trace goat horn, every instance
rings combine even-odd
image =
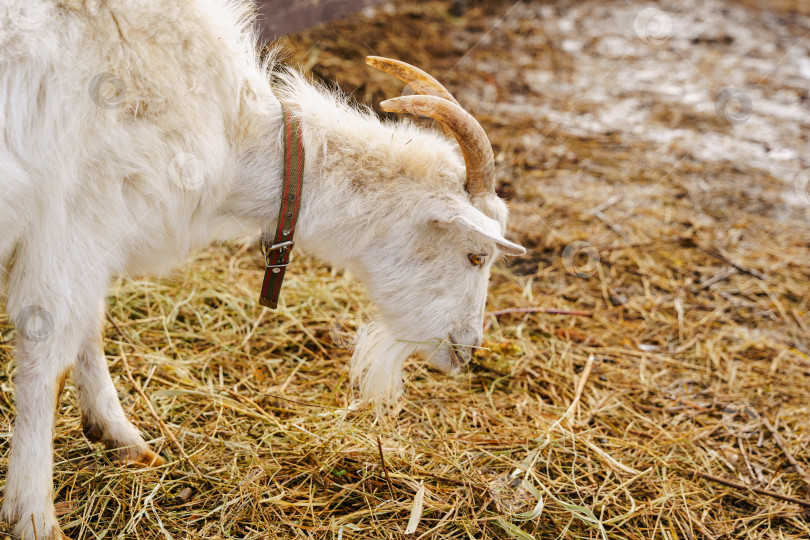
[[[380,105],[384,111],[395,113],[409,113],[434,119],[450,131],[459,143],[466,165],[466,181],[465,188],[471,197],[482,196],[494,192],[494,157],[490,141],[481,125],[466,111],[460,106],[440,97],[424,95],[413,95],[384,100]]]
[[[392,75],[408,85],[418,94],[440,97],[458,105],[457,101],[447,89],[433,77],[424,71],[407,63],[397,60],[375,56],[367,56],[366,63],[370,66]]]
[[[410,86],[417,95],[425,95],[434,96],[445,99],[457,105],[457,101],[447,89],[433,77],[424,71],[410,64],[397,60],[376,56],[366,56],[366,63],[370,66],[392,75],[400,80]],[[452,137],[453,133],[446,126],[442,125],[442,130],[446,136]]]

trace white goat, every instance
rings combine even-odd
[[[144,0],[6,0],[0,7],[0,271],[8,285],[7,311],[18,329],[15,421],[2,513],[18,538],[63,539],[52,505],[52,443],[54,412],[64,378],[72,368],[86,436],[101,441],[121,459],[146,465],[163,463],[125,417],[106,366],[101,340],[103,304],[109,281],[118,274],[161,272],[212,240],[270,228],[277,222],[283,164],[281,99],[289,103],[302,122],[306,161],[297,244],[310,253],[361,278],[380,309],[380,319],[363,332],[352,363],[366,398],[384,400],[399,391],[402,360],[420,348],[443,370],[456,370],[480,341],[490,264],[498,253],[521,254],[524,249],[504,239],[507,210],[493,189],[491,148],[480,126],[432,78],[406,65],[375,58],[369,62],[404,79],[423,95],[397,98],[383,103],[388,111],[419,113],[437,119],[461,144],[462,156],[453,141],[409,122],[383,123],[371,112],[350,106],[344,98],[307,83],[298,73],[257,61],[251,2],[244,0],[190,0],[175,3]]]

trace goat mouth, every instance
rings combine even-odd
[[[458,350],[459,346],[452,337],[453,336],[448,336],[449,345],[448,349],[449,355],[449,360],[452,368],[460,368],[463,364],[462,358],[459,355]]]

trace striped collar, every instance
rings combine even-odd
[[[264,231],[261,242],[261,249],[264,256],[266,268],[259,303],[274,310],[277,306],[283,280],[294,244],[293,237],[300,209],[304,169],[304,151],[300,119],[293,114],[289,105],[281,102],[284,127],[284,160],[283,183],[278,222],[274,236],[270,236],[270,231]]]

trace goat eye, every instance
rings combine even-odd
[[[481,254],[476,254],[470,253],[469,255],[468,253],[468,258],[471,264],[475,266],[481,266],[484,264],[484,260],[485,256]]]

